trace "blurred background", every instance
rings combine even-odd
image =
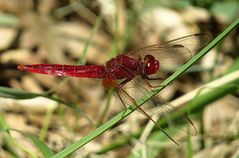
[[[119,99],[103,88],[100,79],[63,78],[29,73],[17,70],[17,64],[51,63],[79,65],[91,64],[102,65],[111,58],[143,46],[163,42],[184,36],[201,32],[209,34],[213,39],[239,16],[239,2],[235,0],[225,0],[217,1],[201,0],[197,1],[191,0],[143,0],[139,1],[127,0],[97,0],[93,1],[79,0],[0,0],[0,105],[1,119],[11,128],[31,133],[49,146],[54,152],[58,152],[91,132],[98,126],[124,109]],[[188,136],[180,139],[181,148],[176,145],[158,130],[152,131],[143,142],[141,133],[147,122],[136,112],[125,119],[122,124],[117,125],[75,152],[71,157],[93,157],[97,158],[106,157],[114,158],[131,157],[156,157],[160,158],[177,157],[193,157],[197,158],[206,157],[234,158],[239,157],[239,105],[238,90],[226,92],[220,97],[214,98],[214,102],[207,102],[190,117],[197,128],[199,134],[193,137]],[[210,52],[197,64],[160,94],[167,100],[173,100],[191,92],[195,89],[239,69],[239,30],[238,28],[227,36],[225,40]],[[0,157],[32,157],[36,156],[43,157],[37,147],[22,133],[13,130],[9,136],[3,130],[0,134]],[[17,90],[45,95],[61,99],[57,101],[43,97],[35,96],[29,97],[30,94],[20,95]],[[223,89],[221,82],[217,82],[214,87]],[[9,88],[7,93],[3,91],[5,87]],[[190,101],[195,99],[194,103],[198,101],[193,97]]]

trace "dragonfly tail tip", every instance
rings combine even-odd
[[[16,67],[18,68],[16,69],[23,70],[25,69],[25,65],[20,65]]]

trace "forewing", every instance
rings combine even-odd
[[[128,53],[141,56],[143,60],[144,56],[149,54],[152,55],[160,62],[161,66],[167,65],[169,64],[173,67],[181,65],[190,59],[194,54],[198,52],[209,43],[211,37],[207,34],[199,33],[201,34],[196,34],[190,35],[176,39],[163,43],[162,43],[151,45],[134,50]]]

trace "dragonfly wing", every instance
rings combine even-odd
[[[157,96],[152,97],[151,101],[153,102],[153,106],[154,106],[151,111],[152,114],[160,116],[159,117],[161,123],[169,127],[171,131],[172,130],[179,129],[179,131],[184,131],[182,132],[188,133],[188,132],[192,135],[197,135],[197,130],[195,126],[191,120],[185,115],[180,112],[176,107],[169,102],[168,102],[163,98],[159,95],[155,95]]]
[[[177,66],[182,64],[189,60],[194,54],[198,52],[209,43],[210,39],[210,35],[201,33],[199,34],[195,34],[186,36],[176,39],[163,43],[162,43],[151,45],[134,50],[128,53],[141,56],[141,58],[144,58],[144,56],[149,54],[154,56],[160,63],[163,66],[165,63],[166,65],[170,62],[173,66]]]
[[[125,106],[130,104],[128,104],[128,103],[136,105],[138,108],[137,110],[139,111],[150,120],[154,122],[157,128],[158,128],[170,139],[176,144],[179,145],[164,129],[159,126],[156,122],[150,115],[151,114],[140,106],[136,104],[136,99],[137,99],[147,93],[152,93],[151,91],[140,83],[140,80],[136,81],[138,80],[135,79],[139,77],[134,77],[136,78],[131,79],[127,79],[121,82],[122,83],[115,82],[114,88],[115,88],[122,102]],[[126,76],[132,76],[129,74],[131,74],[135,73],[133,72],[129,69],[128,68],[121,65],[117,72],[125,75]],[[161,104],[157,101],[157,105],[159,108]],[[109,75],[108,79],[110,80],[111,77]],[[137,90],[135,94],[134,90]],[[169,109],[170,109],[170,107],[166,108]],[[169,112],[166,110],[163,111],[165,112],[165,111]],[[153,103],[152,100],[151,103]],[[166,113],[162,113],[165,114],[167,114]],[[138,76],[140,77],[142,76]],[[160,100],[159,98],[158,100]],[[171,107],[173,107],[172,105]],[[173,120],[172,118],[171,120]]]
[[[151,116],[156,115],[159,117],[159,121],[164,125],[160,127],[166,127],[170,131],[176,131],[174,130],[183,131],[184,133],[188,133],[188,132],[192,135],[196,135],[197,131],[194,125],[190,119],[185,115],[180,112],[175,106],[168,102],[162,97],[160,95],[156,95],[151,98],[147,104],[142,106],[143,110]],[[126,85],[125,85],[124,89],[131,89],[131,92],[137,92],[133,94],[132,95],[129,91],[128,93],[133,96],[137,95],[141,97],[145,94],[152,94],[152,92],[149,87],[145,84],[143,80],[139,78],[136,78],[132,80]]]
[[[153,56],[157,59],[159,59],[160,65],[161,70],[174,69],[175,69],[185,63],[190,59],[191,59],[193,55],[191,51],[186,47],[182,45],[173,45],[169,47],[166,47],[162,48],[160,52],[165,52],[163,57],[161,57],[162,55],[162,53],[157,53]],[[166,55],[168,56],[165,56]]]

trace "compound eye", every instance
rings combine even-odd
[[[159,61],[155,59],[152,55],[146,55],[144,58],[144,65],[145,63],[144,68],[144,73],[147,75],[155,74],[159,69]]]

